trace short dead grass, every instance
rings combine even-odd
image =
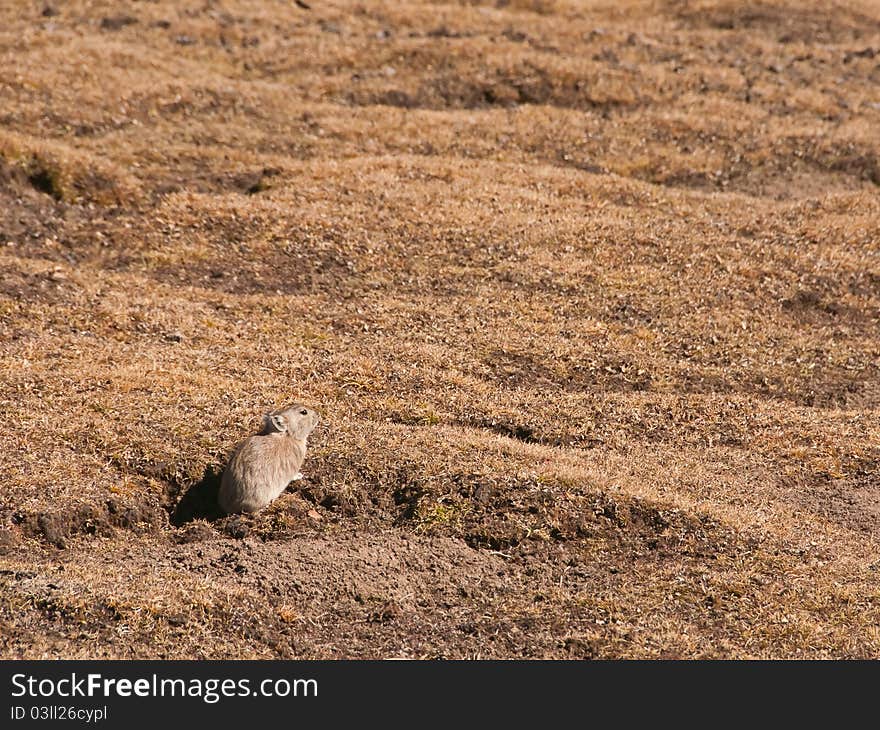
[[[153,3],[73,1],[0,8],[0,476],[0,653],[6,657],[875,657],[880,653],[877,533],[880,516],[880,141],[880,7],[876,3],[686,2],[310,3]],[[261,412],[295,398],[322,412],[302,481],[260,515],[218,519],[210,498],[229,448],[256,425]]]

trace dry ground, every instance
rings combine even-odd
[[[880,657],[880,195],[880,2],[499,0],[495,2],[50,0],[0,5],[0,657]],[[212,493],[229,448],[257,425],[261,412],[293,400],[308,402],[326,417],[304,467],[306,478],[257,517],[217,518]]]

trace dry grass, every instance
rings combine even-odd
[[[318,3],[90,2],[0,7],[0,477],[0,654],[7,657],[875,657],[879,654],[880,386],[880,4],[666,2]],[[209,500],[228,450],[268,409],[293,399],[310,403],[326,417],[305,464],[306,479],[258,516],[217,519]]]

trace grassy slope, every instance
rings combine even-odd
[[[47,15],[41,2],[0,12],[0,476],[0,652],[5,656],[362,656],[725,657],[876,656],[879,648],[876,527],[880,518],[880,197],[880,4],[773,2],[566,3],[540,0],[487,4],[313,2],[308,11],[286,2],[72,2]],[[305,464],[306,479],[258,517],[219,519],[179,503],[211,488],[210,474],[266,409],[294,399],[313,404],[327,419]]]

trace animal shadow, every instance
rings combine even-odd
[[[170,521],[175,526],[181,526],[196,519],[203,519],[207,521],[214,521],[225,516],[218,504],[218,497],[221,481],[222,470],[209,466],[204,471],[202,478],[191,486],[180,498],[171,515]]]

